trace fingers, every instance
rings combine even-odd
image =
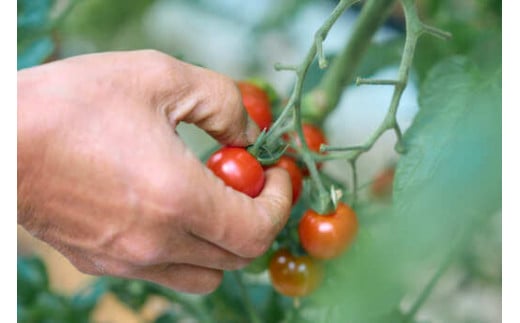
[[[240,92],[232,79],[219,73],[200,67],[183,62],[161,52],[153,50],[141,50],[137,51],[100,53],[79,56],[70,58],[60,61],[59,65],[63,70],[63,75],[70,78],[69,83],[90,74],[95,70],[98,81],[93,89],[94,94],[105,90],[108,96],[112,95],[116,92],[123,92],[126,97],[131,97],[133,101],[139,101],[164,114],[174,127],[181,121],[195,124],[223,144],[237,146],[245,146],[254,142],[260,132],[255,122],[251,120],[242,104]],[[57,63],[50,63],[38,70],[50,73]]]
[[[211,243],[198,237],[189,234],[190,236],[186,238],[184,246],[179,246],[174,250],[170,250],[170,255],[164,257],[166,261],[177,263],[182,263],[189,264],[210,269],[223,270],[236,270],[241,269],[248,265],[253,260],[238,256]]]
[[[203,129],[222,144],[237,146],[245,146],[254,142],[260,132],[255,122],[251,120],[242,104],[241,94],[234,81],[228,77],[213,71],[186,63],[156,51],[140,51],[135,55],[141,55],[146,71],[140,77],[139,90],[144,90],[155,108],[164,112],[171,124],[175,126],[181,121],[192,123]],[[155,66],[150,66],[150,62],[154,62]]]
[[[204,130],[222,144],[234,146],[245,146],[254,143],[260,132],[259,128],[256,124],[248,115],[242,104],[242,99],[240,93],[233,80],[229,78],[212,71],[193,66],[188,66],[190,76],[186,78],[190,82],[191,100],[185,101],[187,105],[182,102],[177,101],[175,105],[171,106],[168,115],[170,122],[175,123],[182,121],[193,123]]]
[[[135,278],[147,280],[167,287],[175,291],[202,294],[207,294],[215,290],[221,283],[223,275],[222,271],[184,264],[163,264],[155,266],[147,267],[133,271],[131,278]]]
[[[290,213],[292,193],[289,175],[284,169],[274,168],[266,171],[266,180],[263,191],[257,198],[253,199],[226,186],[214,176],[210,179],[215,183],[209,183],[206,187],[212,187],[210,194],[211,203],[207,204],[211,206],[210,216],[190,217],[189,230],[195,235],[241,257],[248,258],[254,258],[259,256],[267,250],[278,233],[286,223]]]

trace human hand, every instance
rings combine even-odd
[[[155,51],[103,53],[75,57],[18,72],[18,223],[36,237],[46,242],[66,256],[76,268],[85,273],[95,275],[108,275],[152,281],[176,290],[195,293],[206,293],[215,289],[221,282],[223,270],[239,269],[264,252],[287,221],[291,204],[291,189],[288,174],[279,168],[266,171],[266,183],[260,195],[253,199],[226,186],[199,161],[176,134],[175,127],[181,121],[192,123],[203,129],[223,144],[242,146],[252,143],[258,134],[258,128],[248,117],[241,103],[240,95],[232,80],[214,72],[187,64]]]

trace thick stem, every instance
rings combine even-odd
[[[352,34],[348,42],[341,52],[334,60],[328,69],[317,88],[306,95],[303,100],[302,112],[304,117],[321,123],[325,118],[337,105],[345,87],[349,85],[354,79],[356,69],[360,62],[364,54],[371,44],[371,39],[382,23],[386,20],[395,0],[368,0],[365,4],[358,18]]]

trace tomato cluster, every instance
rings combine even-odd
[[[287,227],[283,230],[294,230],[299,240],[292,239],[276,238],[276,251],[272,249],[260,259],[246,269],[251,272],[259,272],[263,267],[268,270],[271,283],[274,289],[285,296],[296,297],[306,296],[320,286],[323,276],[322,262],[340,256],[353,242],[358,230],[358,221],[355,211],[344,202],[338,202],[335,210],[326,214],[319,214],[310,207],[305,207],[298,217],[297,226]],[[229,186],[254,198],[262,191],[265,179],[264,170],[270,167],[281,167],[289,173],[292,186],[293,206],[297,205],[302,194],[303,188],[309,173],[305,166],[298,158],[298,147],[302,146],[301,138],[295,133],[286,133],[282,138],[291,148],[274,163],[269,166],[262,166],[255,157],[244,148],[234,147],[223,147],[210,156],[206,165]],[[271,102],[265,90],[249,81],[241,81],[236,83],[242,95],[243,104],[249,115],[261,129],[269,129],[273,120]],[[320,127],[307,123],[302,123],[302,132],[307,148],[312,151],[319,153],[322,144],[327,144],[327,139]],[[317,164],[319,170],[322,164]]]

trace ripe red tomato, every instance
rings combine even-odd
[[[240,81],[236,83],[242,95],[242,100],[243,104],[249,115],[255,122],[261,130],[269,128],[273,120],[270,101],[268,96],[266,92],[259,87],[249,82],[244,81]]]
[[[292,297],[298,297],[308,295],[318,287],[322,280],[323,275],[321,265],[307,255],[298,257],[293,255],[286,249],[279,249],[272,257],[269,264],[269,274],[270,280],[275,290],[284,295]]]
[[[311,151],[319,152],[321,144],[327,144],[327,140],[322,130],[312,124],[304,123],[302,126],[303,130],[303,134],[306,142],[308,146]],[[301,145],[299,138],[300,137],[296,137],[296,144]]]
[[[237,147],[223,147],[211,155],[207,162],[207,166],[215,175],[219,177],[229,186],[236,190],[246,194],[252,197],[258,196],[264,186],[265,178],[264,170],[261,165],[246,149]]]
[[[291,179],[292,187],[292,204],[294,205],[297,201],[301,193],[303,182],[303,175],[301,170],[294,160],[290,157],[286,156],[282,156],[277,163],[272,166],[275,167],[280,167],[285,169],[289,174]]]
[[[339,256],[353,241],[358,230],[358,222],[356,214],[354,210],[344,203],[340,202],[334,212],[326,215],[321,215],[311,209],[307,210],[302,217],[299,224],[298,230],[301,245],[308,254],[319,259],[330,259]]]
[[[394,177],[395,173],[395,167],[389,167],[384,169],[375,177],[370,187],[371,192],[372,196],[379,198],[383,198],[390,197],[392,194]]]
[[[326,137],[321,129],[313,125],[305,122],[302,126],[303,134],[308,147],[312,151],[319,153],[321,144],[327,144],[328,142]],[[301,146],[301,142],[299,136],[294,136],[295,143],[297,146]],[[303,176],[309,176],[309,172],[307,168],[303,168],[302,171]],[[323,163],[317,163],[316,165],[318,169],[321,169]],[[293,152],[295,151],[289,147],[288,152]],[[285,139],[288,140],[288,136],[284,136]]]

